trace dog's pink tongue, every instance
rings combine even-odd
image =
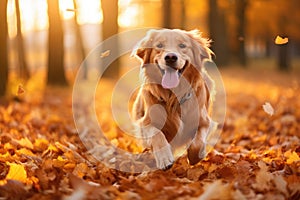
[[[169,88],[167,89],[174,88],[179,84],[179,76],[176,70],[171,69],[167,69],[166,71],[165,69],[165,74],[163,75],[162,82],[162,86],[165,88]]]

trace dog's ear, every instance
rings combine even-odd
[[[209,48],[210,46],[211,40],[207,39],[208,38],[203,38],[201,32],[200,32],[197,30],[192,30],[185,33],[190,37],[193,47],[193,52],[194,60],[192,64],[196,66],[196,67],[200,69],[206,60],[211,61],[211,56],[214,55],[213,51]]]
[[[150,61],[150,56],[152,48],[152,43],[153,37],[156,31],[153,29],[152,29],[147,32],[146,36],[139,41],[133,50],[131,54],[131,56],[138,58],[142,63],[143,64],[148,64]]]

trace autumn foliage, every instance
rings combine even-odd
[[[269,74],[270,79],[252,72],[223,70],[222,75],[224,79],[227,96],[227,115],[222,134],[220,139],[215,147],[204,160],[194,166],[189,166],[185,155],[178,159],[172,168],[166,171],[159,170],[140,174],[126,173],[108,168],[102,163],[94,159],[87,151],[78,136],[73,122],[72,111],[71,90],[52,88],[46,91],[43,98],[35,98],[22,87],[16,88],[20,92],[18,98],[0,107],[0,196],[6,199],[122,199],[291,199],[300,199],[300,119],[299,82],[293,81],[287,75]],[[114,135],[111,139],[119,146],[128,150],[136,148],[131,148],[127,138],[123,138],[112,119],[106,114],[107,131]],[[102,114],[109,105],[102,105]],[[239,77],[233,75],[239,72]],[[268,108],[262,108],[268,103]]]

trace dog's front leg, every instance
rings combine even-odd
[[[156,161],[156,166],[160,169],[164,169],[164,170],[169,168],[173,165],[174,159],[171,146],[168,142],[163,132],[161,131],[165,124],[167,118],[167,114],[164,108],[160,105],[156,104],[151,106],[145,113],[145,116],[138,121],[141,133],[144,143],[147,147],[151,147],[154,156]]]
[[[167,141],[163,133],[159,130],[157,130],[158,132],[151,138],[152,148],[153,153],[155,158],[157,167],[164,170],[168,169],[173,166],[174,160],[174,159],[171,147],[169,143]]]
[[[203,128],[199,128],[191,144],[188,149],[187,154],[188,152],[188,158],[189,162],[191,165],[195,165],[196,164],[206,156],[206,137],[208,132],[208,128],[206,127],[201,127]]]
[[[209,133],[211,124],[212,121],[208,115],[207,110],[204,106],[200,111],[200,118],[199,122],[198,129],[195,136],[192,141],[192,142],[187,151],[187,154],[189,162],[191,165],[195,165],[196,164],[206,156],[206,147],[207,137]]]
[[[165,136],[161,130],[152,125],[148,125],[148,126],[141,128],[142,135],[144,135],[143,139],[144,141],[144,146],[149,147],[151,147],[156,163],[157,168],[165,170],[170,168],[173,164],[174,163],[174,159],[171,146],[168,142]],[[149,137],[145,136],[147,135],[151,137]]]

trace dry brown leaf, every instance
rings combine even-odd
[[[231,186],[230,188],[229,184],[223,184],[221,180],[217,180],[217,181],[205,185],[204,193],[199,197],[199,200],[205,200],[222,199],[231,199],[233,198],[231,194]]]
[[[275,184],[276,189],[286,195],[288,194],[287,187],[287,183],[283,177],[282,175],[275,175],[274,177],[273,175],[273,180]]]
[[[258,165],[260,169],[256,174],[256,183],[253,185],[256,190],[260,191],[264,191],[269,189],[270,187],[270,181],[274,178],[272,174],[269,171],[268,173],[268,168],[266,164],[262,161],[258,161]]]

